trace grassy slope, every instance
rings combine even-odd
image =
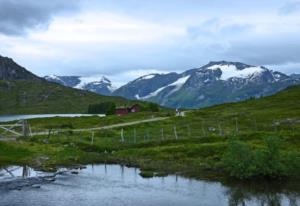
[[[93,104],[106,101],[112,101],[119,105],[131,105],[133,102],[120,97],[111,97],[98,95],[93,93],[65,87],[58,84],[46,82],[47,81],[0,81],[0,114],[28,114],[51,113],[86,113],[89,104]]]
[[[300,86],[286,90],[276,95],[257,100],[251,100],[239,103],[226,104],[204,109],[188,112],[186,117],[173,117],[162,122],[148,123],[124,128],[125,143],[120,143],[120,129],[100,131],[95,133],[94,145],[91,145],[91,134],[66,132],[61,134],[48,137],[35,137],[26,142],[19,142],[17,145],[24,154],[29,154],[22,161],[35,165],[37,156],[46,156],[50,158],[45,165],[51,167],[62,164],[104,162],[115,162],[136,165],[142,168],[146,175],[155,171],[162,173],[173,173],[178,172],[184,175],[199,177],[215,175],[219,176],[225,174],[222,159],[228,147],[228,141],[233,137],[240,140],[253,149],[266,149],[265,139],[271,137],[279,137],[282,141],[280,152],[285,155],[291,153],[296,154],[295,161],[299,168],[300,149]],[[9,164],[18,163],[20,159],[8,156],[0,164]],[[5,143],[0,146],[2,150],[16,143]],[[179,139],[175,140],[174,125]],[[74,128],[81,127],[81,125],[73,123]],[[164,135],[162,140],[161,129],[164,129]],[[39,122],[38,127],[44,127]],[[293,173],[299,174],[299,169]],[[93,120],[89,124],[94,125]],[[46,120],[44,126],[48,124]],[[130,119],[134,119],[133,115]]]

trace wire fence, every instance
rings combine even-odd
[[[300,120],[296,118],[274,119],[268,121],[264,120],[258,120],[252,117],[246,117],[248,116],[240,117],[233,116],[226,119],[222,119],[218,118],[214,119],[199,118],[193,119],[183,117],[179,117],[174,120],[169,120],[157,122],[147,123],[112,129],[104,129],[96,131],[77,132],[72,129],[67,130],[53,129],[49,129],[45,138],[66,136],[69,137],[74,136],[74,138],[78,138],[83,141],[90,141],[92,145],[95,142],[102,141],[133,144],[155,141],[182,140],[182,139],[208,137],[213,136],[226,137],[231,136],[244,135],[256,133],[268,133],[268,135],[291,136],[299,136],[300,132]],[[0,127],[0,136],[3,134],[7,135],[7,131],[1,131]],[[34,129],[32,132],[36,132]]]
[[[296,120],[273,120],[269,122],[259,122],[254,119],[244,119],[240,121],[237,117],[229,120],[211,120],[189,121],[181,121],[174,124],[161,122],[161,123],[144,124],[142,125],[113,129],[109,132],[105,131],[98,131],[95,136],[103,139],[105,137],[109,138],[113,137],[118,142],[131,144],[151,142],[152,141],[157,141],[178,140],[192,138],[197,138],[213,136],[224,137],[243,135],[255,134],[255,133],[259,134],[263,133],[268,135],[285,136],[300,136],[300,121]]]

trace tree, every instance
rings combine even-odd
[[[102,114],[111,115],[115,114],[116,106],[117,105],[113,102],[102,102],[104,103],[94,104],[90,104],[88,108],[88,113],[91,114]]]
[[[159,105],[154,103],[149,103],[148,106],[149,111],[156,112],[160,111],[159,110]]]

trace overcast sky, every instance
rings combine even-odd
[[[262,65],[287,73],[300,73],[300,0],[253,0],[249,1],[243,0],[50,0],[0,0],[0,55],[10,57],[31,71],[41,76],[50,74],[65,75],[104,75],[111,79],[115,84],[119,85],[144,74],[159,72],[181,71],[202,66],[210,61],[226,60],[231,61],[238,61],[254,65]]]

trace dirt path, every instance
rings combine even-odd
[[[156,117],[158,118],[154,118],[148,119],[135,121],[123,123],[116,124],[99,127],[91,128],[75,129],[59,130],[60,132],[65,131],[81,132],[88,131],[95,131],[100,130],[111,129],[115,128],[128,126],[141,124],[144,123],[160,121],[162,121],[170,118],[168,117]],[[32,133],[32,136],[43,135],[48,135],[49,133],[49,131],[42,131],[44,132],[40,132]]]

